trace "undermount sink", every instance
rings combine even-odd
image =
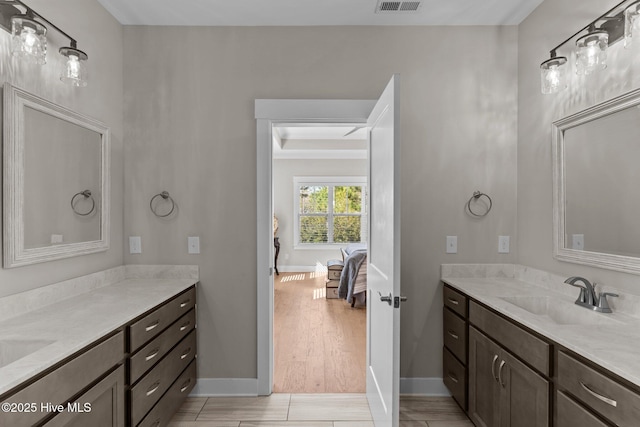
[[[44,340],[25,340],[16,339],[12,340],[0,340],[0,368],[10,364],[55,342],[56,341]]]
[[[564,301],[559,301],[551,297],[545,296],[515,296],[511,297],[501,297],[501,299],[541,318],[556,324],[567,325],[591,325],[617,323],[615,320],[608,318],[604,315],[580,306]]]

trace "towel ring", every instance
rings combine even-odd
[[[485,193],[478,191],[474,191],[473,195],[470,198],[467,203],[467,208],[469,212],[474,216],[479,217],[483,217],[488,214],[492,207],[492,199]],[[472,210],[471,205],[472,201],[478,201],[483,195],[487,199],[489,204],[484,213],[477,213]]]
[[[161,191],[163,192],[157,194],[151,198],[150,203],[150,208],[154,215],[161,218],[167,217],[172,214],[175,209],[176,204],[167,191]],[[158,214],[156,210],[154,209],[153,204],[154,200],[159,197],[160,197],[165,200],[169,200],[172,204],[171,209],[168,213],[164,214]]]
[[[82,216],[86,216],[94,212],[96,204],[91,191],[87,189],[87,190],[82,191],[77,193],[72,197],[71,202],[71,206],[73,211],[78,215]],[[85,199],[90,198],[92,203],[91,209],[88,212],[84,213],[77,211],[75,205],[75,199],[79,196],[84,196]]]

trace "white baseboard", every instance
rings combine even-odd
[[[236,396],[257,396],[257,379],[247,378],[198,378],[196,385],[190,394],[191,397]],[[400,378],[400,394],[407,394],[429,396],[451,396],[443,382],[442,378]]]
[[[238,396],[258,396],[258,386],[257,379],[253,378],[198,378],[196,385],[189,395],[192,397],[205,397]]]
[[[315,272],[317,271],[319,267],[317,266],[292,266],[288,265],[286,266],[279,266],[278,269],[279,272]],[[326,274],[326,267],[324,267],[324,271]]]
[[[400,378],[400,394],[409,394],[427,396],[450,396],[450,394],[443,382],[443,378]]]

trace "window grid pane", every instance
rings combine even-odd
[[[298,232],[297,241],[301,244],[314,244],[349,243],[366,242],[366,230],[367,224],[365,200],[366,190],[366,185],[324,185],[320,183],[307,183],[297,186],[298,208],[297,216]]]

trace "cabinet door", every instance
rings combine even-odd
[[[498,367],[498,380],[501,390],[500,427],[549,427],[550,412],[549,407],[550,394],[549,389],[549,382],[521,362],[505,350],[500,353],[501,360]]]
[[[48,427],[124,427],[125,423],[124,376],[124,366],[120,367],[102,380],[73,402],[65,405],[65,411],[61,413],[44,425]]]
[[[469,376],[469,417],[477,427],[495,427],[499,425],[499,413],[500,387],[497,381],[497,372],[501,349],[485,336],[474,328],[469,327],[469,364],[468,368]]]

